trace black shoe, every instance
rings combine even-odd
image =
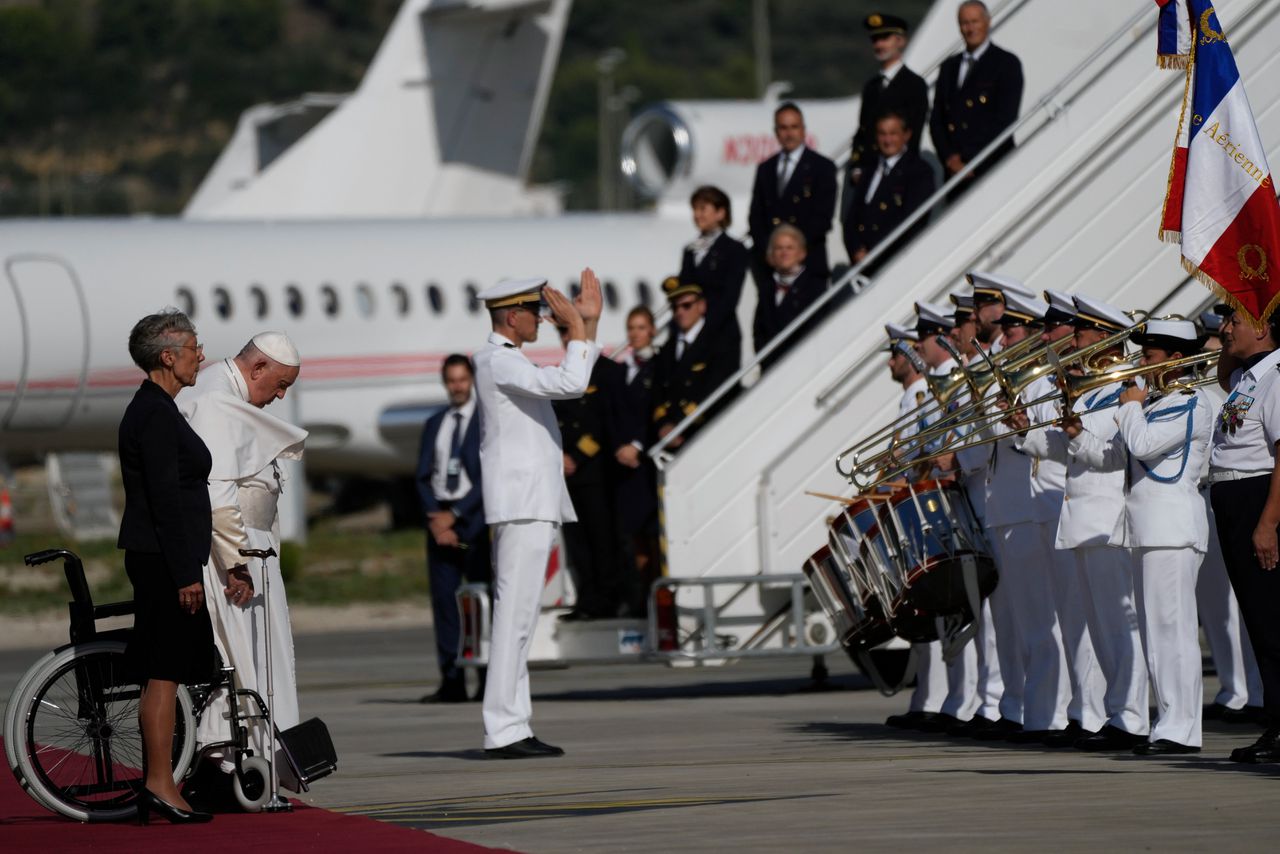
[[[1048,747],[1056,748],[1061,747],[1073,747],[1081,738],[1095,735],[1094,731],[1085,731],[1079,722],[1072,720],[1064,730],[1051,731],[1041,739],[1041,743]]]
[[[978,715],[974,715],[971,719],[958,724],[952,727],[947,731],[949,735],[957,737],[973,737],[977,733],[995,725],[998,722]]]
[[[1280,727],[1271,727],[1251,746],[1234,749],[1230,755],[1231,761],[1242,763],[1256,764],[1280,762]]]
[[[1250,725],[1259,723],[1264,720],[1263,709],[1259,707],[1246,705],[1240,709],[1232,709],[1224,707],[1218,719],[1225,723]]]
[[[155,815],[165,819],[172,824],[203,823],[211,821],[213,817],[211,813],[184,810],[168,803],[147,789],[143,787],[137,803],[138,821],[140,825],[148,825],[151,815]]]
[[[1145,736],[1132,734],[1108,724],[1103,727],[1098,733],[1080,738],[1074,745],[1078,750],[1093,752],[1131,750],[1138,745],[1148,743]]]
[[[237,812],[243,811],[234,794],[233,774],[223,773],[215,763],[206,761],[200,763],[195,772],[186,780],[181,789],[182,795],[193,810],[210,813]]]
[[[1166,739],[1159,739],[1135,746],[1132,751],[1135,755],[1147,756],[1173,755],[1199,753],[1202,748],[1182,744]]]
[[[893,715],[886,719],[885,725],[901,729],[920,730],[922,726],[941,716],[937,713],[918,711],[910,711],[903,714]]]
[[[560,756],[564,754],[563,749],[547,745],[532,736],[523,740],[502,747],[485,750],[486,758],[495,759],[511,759],[538,758]]]
[[[1004,740],[1011,735],[1022,731],[1022,724],[1011,720],[1001,718],[989,726],[973,732],[971,738],[982,741],[997,741]]]
[[[945,733],[953,727],[963,723],[958,718],[946,713],[939,713],[919,722],[915,727],[919,732],[934,733]]]
[[[426,704],[457,703],[467,702],[468,698],[464,682],[444,682],[434,693],[425,695],[418,702]]]
[[[589,621],[595,618],[585,611],[576,609],[573,609],[568,612],[560,615],[557,619],[562,622],[576,622]]]
[[[1063,731],[1047,730],[1029,730],[1024,729],[1007,734],[1005,741],[1016,744],[1042,744],[1045,738],[1050,735]]]

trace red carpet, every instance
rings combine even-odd
[[[163,822],[145,827],[128,824],[81,824],[50,813],[19,788],[8,767],[0,767],[0,852],[77,852],[137,854],[148,850],[172,850],[190,854],[266,850],[282,853],[295,851],[392,852],[410,851],[467,854],[496,850],[376,821],[362,816],[346,815],[295,803],[293,812],[276,814],[220,814],[207,825],[173,826]],[[340,773],[324,784],[341,785]]]

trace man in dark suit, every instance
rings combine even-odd
[[[769,242],[769,256],[772,273],[771,279],[759,288],[753,327],[754,346],[757,354],[818,298],[828,286],[827,278],[814,273],[807,265],[807,254],[804,236],[792,226],[783,225],[774,230]],[[782,356],[789,347],[802,338],[812,326],[810,321],[781,346],[760,363],[765,371]]]
[[[564,621],[599,619],[619,616],[619,544],[614,510],[617,467],[613,451],[617,446],[615,412],[619,385],[625,382],[625,369],[611,358],[598,358],[594,364],[587,389],[580,398],[552,401],[561,433],[564,461],[565,483],[579,520],[563,524],[562,530],[571,574],[576,590],[576,601],[572,610],[559,618]],[[563,343],[568,347],[568,327],[560,330]]]
[[[864,27],[869,33],[873,53],[879,66],[879,72],[869,79],[862,89],[858,129],[853,138],[850,156],[851,179],[856,183],[861,175],[874,167],[878,158],[876,134],[876,124],[879,118],[890,111],[902,116],[910,133],[908,148],[917,155],[928,112],[928,87],[923,78],[905,66],[902,59],[907,43],[907,22],[903,19],[892,15],[870,14],[864,21]]]
[[[946,59],[940,68],[935,87],[934,103],[930,119],[931,136],[948,178],[958,172],[1017,119],[1023,90],[1022,68],[1018,57],[989,42],[990,16],[985,4],[977,0],[968,0],[959,6],[958,21],[965,48],[962,52]],[[961,189],[967,189],[973,178],[992,169],[998,160],[1012,151],[1014,146],[1011,138],[973,173]]]
[[[852,206],[844,225],[844,241],[851,263],[857,265],[873,249],[928,199],[935,189],[934,173],[918,154],[910,148],[911,132],[901,114],[889,112],[876,122],[877,153],[858,180],[851,185]],[[891,252],[898,251],[926,226],[928,221],[926,216],[896,243]],[[890,253],[880,255],[865,272],[872,274],[892,257]]]
[[[654,381],[656,392],[654,399],[653,421],[657,437],[664,438],[687,416],[695,412],[701,403],[735,373],[733,365],[738,357],[733,344],[722,337],[706,334],[706,303],[699,285],[685,282],[674,276],[664,280],[663,288],[672,307],[675,328],[658,355]],[[688,431],[677,437],[669,447],[678,448],[715,414],[711,411],[702,413]]]
[[[655,383],[656,354],[653,345],[656,330],[653,313],[644,305],[631,309],[627,319],[628,349],[619,362],[624,371],[613,408],[615,425],[615,454],[619,472],[616,492],[617,522],[621,553],[621,593],[629,616],[646,615],[649,588],[659,574],[656,473],[652,460],[645,452],[653,440],[652,418]]]
[[[755,176],[748,219],[750,234],[753,240],[752,269],[758,285],[771,279],[766,253],[769,237],[779,224],[793,225],[803,233],[809,248],[809,265],[815,274],[825,277],[830,273],[825,246],[826,236],[832,226],[836,200],[836,168],[831,160],[806,147],[803,114],[794,103],[787,102],[778,107],[775,113],[775,134],[782,151],[760,163]]]
[[[473,583],[488,583],[491,571],[489,531],[484,519],[480,461],[480,420],[473,391],[474,373],[469,357],[455,353],[445,359],[442,375],[450,406],[426,420],[422,436],[416,482],[425,510],[428,529],[427,554],[436,646],[441,678],[439,690],[422,698],[423,702],[466,702],[465,671],[456,665],[460,625],[455,593],[464,579]],[[484,671],[480,671],[481,685],[476,697],[482,695]]]

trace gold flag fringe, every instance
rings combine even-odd
[[[1197,265],[1184,256],[1181,259],[1183,269],[1207,287],[1219,300],[1245,316],[1255,328],[1261,329],[1263,325],[1280,304],[1280,292],[1272,298],[1261,318],[1255,317],[1250,310],[1243,305],[1238,298],[1205,272]]]
[[[1164,242],[1175,244],[1180,244],[1182,235],[1180,231],[1161,229],[1158,234],[1158,239]]]
[[[1170,164],[1167,178],[1166,193],[1162,206],[1159,225],[1163,226],[1172,191],[1172,182],[1174,175],[1178,145],[1186,118],[1187,108],[1190,101],[1193,78],[1193,68],[1196,50],[1196,39],[1193,37],[1189,54],[1185,58],[1185,62],[1181,67],[1185,69],[1184,90],[1175,137],[1175,143],[1170,159]],[[1159,232],[1160,239],[1169,242],[1180,242],[1181,233],[1161,228]],[[1183,190],[1185,196],[1185,182]]]
[[[1157,67],[1164,70],[1181,70],[1186,68],[1190,61],[1190,54],[1157,54]]]

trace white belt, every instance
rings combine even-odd
[[[1239,471],[1224,469],[1212,469],[1208,474],[1207,481],[1208,485],[1228,481],[1240,480],[1269,475],[1273,472],[1271,470],[1255,471]]]

